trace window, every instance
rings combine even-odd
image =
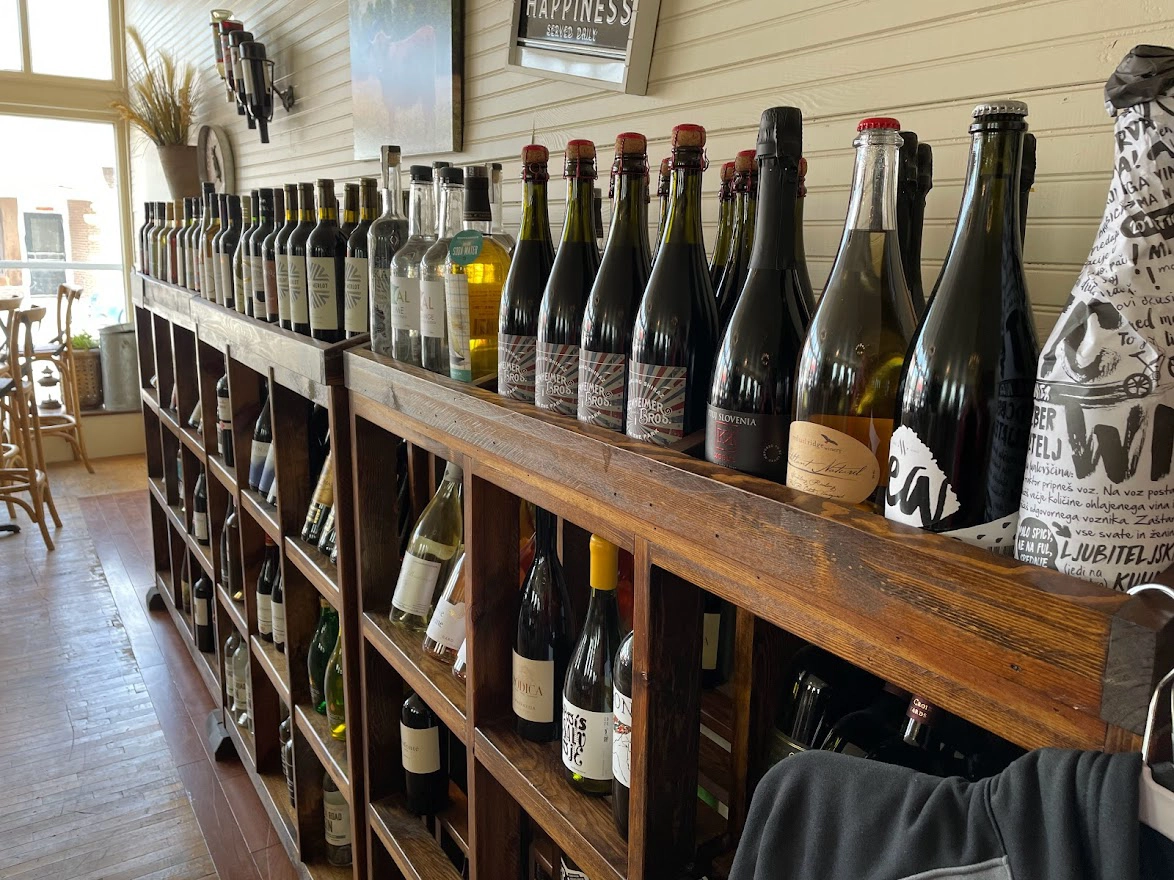
[[[109,81],[114,77],[111,34],[111,3],[118,0],[0,0],[0,71],[15,71],[35,74]]]
[[[18,0],[0,0],[0,70],[11,71],[18,71],[22,69],[21,33]]]

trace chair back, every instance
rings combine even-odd
[[[72,312],[74,305],[82,297],[83,289],[77,286],[63,283],[59,285],[56,300],[57,333],[53,341],[72,349]]]

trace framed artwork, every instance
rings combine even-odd
[[[349,0],[349,12],[355,159],[378,159],[381,144],[398,144],[406,155],[461,151],[463,144],[462,118],[463,52],[463,0]]]

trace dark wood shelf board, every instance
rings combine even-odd
[[[169,507],[166,497],[166,490],[162,478],[148,477],[148,488],[151,494],[162,508],[166,511]]]
[[[282,540],[281,530],[277,518],[277,510],[272,507],[254,490],[244,487],[240,492],[241,508],[246,511],[280,547]]]
[[[151,386],[146,388],[141,388],[141,396],[146,407],[158,417],[160,408],[158,398],[158,391]]]
[[[179,433],[180,438],[184,445],[203,462],[205,452],[202,438],[196,431],[185,425],[181,425]]]
[[[234,602],[228,592],[223,585],[218,583],[216,589],[219,602],[224,609],[242,638],[246,638],[248,634],[248,629],[245,617],[245,610],[243,604]]]
[[[235,500],[238,492],[235,469],[226,465],[222,456],[215,454],[207,455],[208,468],[211,473],[224,487]]]
[[[176,438],[182,441],[183,430],[180,426],[177,414],[171,410],[161,405],[158,410],[160,421]]]
[[[288,706],[290,701],[289,664],[285,654],[277,650],[271,642],[266,642],[254,634],[249,639],[252,654],[255,661],[259,663],[284,703]]]
[[[703,733],[699,742],[699,786],[703,788],[722,804],[729,805],[734,775],[733,757],[731,752],[712,740]]]
[[[222,709],[222,718],[224,726],[235,747],[245,769],[250,772],[255,772],[256,761],[255,756],[255,740],[253,735],[248,729],[237,724],[234,719],[229,718],[228,710]]]
[[[323,766],[330,775],[348,803],[352,803],[352,792],[349,774],[346,743],[335,739],[331,736],[328,722],[326,717],[316,712],[312,706],[296,705],[294,711],[296,724],[309,743]]]
[[[590,797],[576,791],[566,782],[557,743],[545,744],[532,743],[503,728],[478,729],[474,749],[475,757],[497,780],[529,815],[539,823],[559,846],[592,880],[626,880],[628,864],[627,844],[614,827],[610,798]]]
[[[363,615],[362,628],[365,638],[437,715],[449,730],[462,741],[466,743],[466,683],[452,675],[451,667],[427,655],[422,648],[423,634],[393,624],[387,614],[367,612]]]
[[[341,610],[342,599],[338,584],[338,567],[316,548],[298,537],[285,538],[285,549],[286,557],[336,610]]]
[[[450,804],[435,816],[437,820],[463,853],[468,854],[469,826],[469,808],[466,794],[456,784],[450,780],[449,787]]]
[[[405,880],[459,880],[461,873],[449,860],[421,818],[408,812],[401,795],[395,795],[369,805],[367,814],[370,827],[399,867]]]
[[[185,540],[189,548],[197,560],[200,566],[209,579],[215,581],[216,575],[211,554],[210,545],[201,545],[192,534],[185,533]]]
[[[701,692],[701,724],[726,741],[732,743],[734,739],[733,724],[734,711],[732,694],[729,685],[724,685],[719,688],[707,689]]]
[[[296,842],[296,819],[289,795],[287,782],[283,774],[259,773],[249,772],[254,784],[272,822],[295,865],[300,864]]]
[[[177,505],[172,505],[168,504],[165,509],[168,519],[172,526],[179,534],[186,545],[188,537],[185,518],[183,510]]]

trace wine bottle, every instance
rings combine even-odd
[[[720,169],[718,200],[719,214],[714,249],[709,262],[711,281],[716,291],[730,253],[735,215],[736,200],[733,185],[735,173],[735,162],[724,162]]]
[[[446,750],[442,748],[439,723],[435,715],[418,694],[412,693],[404,703],[401,710],[401,760],[404,771],[406,808],[415,815],[433,815],[448,805],[448,763]]]
[[[277,303],[280,326],[285,329],[292,329],[291,309],[289,283],[289,239],[300,223],[299,196],[299,187],[295,184],[284,184],[284,197],[285,222],[278,232],[274,241],[276,272]]]
[[[632,733],[633,655],[634,632],[629,632],[620,643],[613,664],[613,688],[612,787],[612,811],[616,828],[624,839],[628,840],[630,804]]]
[[[158,236],[159,260],[159,280],[170,283],[170,276],[172,260],[169,250],[170,244],[170,233],[175,221],[174,206],[172,202],[164,202],[164,219]]]
[[[284,589],[283,578],[279,567],[275,576],[270,601],[272,624],[272,635],[274,647],[279,651],[284,653],[286,638],[286,621],[284,605]]]
[[[320,599],[320,618],[315,631],[312,636],[307,655],[307,664],[312,704],[317,712],[326,715],[325,676],[328,663],[339,636],[339,621],[338,612],[324,599]]]
[[[179,225],[175,238],[176,248],[176,285],[188,289],[186,249],[187,241],[192,221],[192,198],[184,197],[180,206]]]
[[[409,213],[409,238],[391,260],[389,306],[390,338],[390,356],[397,360],[418,366],[422,364],[421,339],[421,285],[422,279],[421,260],[436,240],[434,209],[432,201],[433,189],[429,179],[431,172],[426,166],[412,166]]]
[[[280,558],[278,549],[272,538],[266,532],[264,540],[264,555],[255,590],[255,597],[258,635],[264,641],[273,642],[273,630],[271,596],[274,582],[280,570]]]
[[[655,261],[660,245],[669,214],[670,204],[670,196],[672,180],[672,157],[666,157],[661,161],[658,178],[658,185],[656,194],[660,201],[660,207],[658,227],[655,238],[655,246],[653,250],[653,261]]]
[[[136,239],[138,251],[136,264],[139,272],[144,275],[149,274],[150,269],[149,262],[149,248],[147,244],[147,235],[153,223],[153,202],[147,201],[144,205],[144,221],[138,230]]]
[[[287,256],[288,290],[291,330],[304,335],[310,335],[310,308],[308,282],[308,238],[315,227],[314,216],[314,184],[299,183],[298,190],[299,221],[287,240]]]
[[[230,715],[234,712],[235,702],[235,684],[233,676],[233,666],[232,659],[242,640],[237,630],[233,628],[224,643],[224,692],[225,696],[224,709]]]
[[[492,222],[491,227],[491,234],[513,259],[516,242],[513,236],[505,230],[503,219],[504,206],[503,201],[503,186],[502,173],[503,169],[501,163],[495,162],[490,164],[491,188],[490,186]]]
[[[251,288],[249,292],[252,302],[251,312],[257,320],[269,322],[269,307],[266,290],[265,241],[274,231],[275,206],[274,190],[270,188],[258,189],[259,201],[255,203],[253,209],[257,216],[254,226],[248,236],[242,240],[247,249],[246,254],[250,261]]]
[[[699,125],[682,124],[673,128],[673,174],[670,198],[672,204],[646,290],[636,315],[629,372],[626,431],[631,438],[667,445],[705,426],[706,400],[718,342],[718,322],[714,294],[706,260],[701,217],[705,130]]]
[[[422,630],[427,627],[436,599],[437,586],[448,564],[454,557],[461,542],[463,529],[463,515],[461,503],[463,475],[460,465],[448,462],[441,484],[421,514],[412,533],[407,552],[402,561],[392,601],[390,616],[393,621],[411,629]]]
[[[287,784],[287,790],[292,807],[296,798],[293,764],[293,741],[292,718],[284,704],[281,704],[281,711],[283,718],[279,726],[279,739],[283,771]]]
[[[359,220],[348,238],[346,251],[344,329],[347,336],[351,337],[367,332],[369,315],[369,277],[368,238],[370,227],[376,216],[379,208],[377,182],[374,178],[361,178],[359,192]]]
[[[198,650],[204,653],[214,653],[216,649],[214,630],[212,619],[213,613],[214,593],[211,581],[202,573],[194,585],[192,593],[193,615],[195,630],[195,640]]]
[[[234,691],[234,709],[233,720],[239,726],[247,728],[251,725],[251,686],[250,647],[247,639],[242,639],[239,646],[232,656]]]
[[[888,118],[868,118],[859,123],[853,185],[842,241],[802,350],[797,373],[795,419],[790,428],[786,485],[802,491],[850,503],[883,498],[900,373],[916,322],[901,266],[895,228],[898,136],[899,122]]]
[[[605,240],[605,236],[602,212],[602,194],[599,187],[594,187],[593,192],[594,214],[594,226],[595,240],[597,255],[601,258]]]
[[[172,216],[167,237],[168,269],[168,281],[173,284],[181,285],[180,256],[178,237],[184,221],[182,200],[176,200],[171,204]]]
[[[278,287],[278,262],[277,240],[284,228],[286,215],[284,190],[279,187],[269,189],[271,204],[268,233],[262,238],[254,235],[254,245],[259,241],[259,249],[261,264],[261,278],[260,287],[264,302],[263,313],[258,315],[258,319],[263,318],[267,323],[278,324],[280,320],[280,305]],[[263,210],[265,206],[263,194]]]
[[[806,180],[808,163],[806,158],[800,158],[799,179],[795,210],[795,258],[798,271],[800,288],[809,316],[814,316],[816,305],[813,286],[810,277],[807,264],[804,241],[804,207],[807,195]]]
[[[593,534],[590,540],[590,597],[585,621],[567,670],[562,698],[562,754],[565,778],[578,790],[589,795],[610,795],[612,788],[612,735],[614,727],[613,695],[613,664],[619,645],[618,611],[615,592],[618,581],[618,547]]]
[[[344,338],[343,323],[345,279],[345,260],[347,240],[339,225],[333,180],[317,179],[317,224],[308,237],[306,246],[311,335],[321,342],[337,342]]]
[[[202,403],[198,397],[197,402],[187,420],[187,426],[198,432],[202,429]]]
[[[217,412],[217,433],[218,451],[227,467],[233,467],[235,463],[232,418],[232,406],[229,391],[227,372],[217,382],[216,386]]]
[[[440,235],[425,251],[420,261],[420,316],[421,362],[424,369],[448,376],[450,365],[445,289],[449,246],[452,239],[461,231],[464,200],[464,171],[459,168],[440,168],[441,179],[435,184],[439,190],[438,210]]]
[[[201,470],[196,480],[193,492],[193,509],[191,527],[191,533],[198,543],[207,546],[210,542],[207,489],[205,472]]]
[[[241,548],[239,526],[239,516],[234,501],[230,495],[224,524],[221,533],[220,556],[220,582],[233,601],[244,602]]]
[[[716,688],[729,681],[733,671],[733,656],[736,615],[736,607],[710,594],[706,594],[703,609],[703,640],[701,662],[701,686],[706,689]]]
[[[180,446],[176,454],[177,498],[179,509],[183,512],[185,504],[183,466],[183,447]]]
[[[317,545],[320,552],[333,559],[336,549],[336,540],[335,509],[332,505],[326,516],[325,522],[322,528],[322,534]]]
[[[199,249],[200,236],[204,217],[204,201],[198,197],[192,197],[192,222],[186,236],[185,253],[186,271],[188,282],[187,289],[196,294],[200,294],[201,290],[200,274],[202,262]]]
[[[224,197],[222,205],[226,210],[224,216],[224,227],[214,240],[220,274],[219,287],[221,294],[220,303],[229,309],[235,309],[236,296],[240,281],[237,269],[239,258],[237,254],[241,234],[242,212],[245,208],[238,196],[228,195]]]
[[[350,236],[358,225],[359,215],[359,205],[360,185],[355,182],[347,182],[344,186],[344,194],[341,219],[339,223],[339,227],[345,238],[349,241]]]
[[[333,507],[334,501],[332,455],[328,453],[319,475],[301,532],[301,539],[316,547],[320,539],[327,517]]]
[[[252,189],[249,197],[242,199],[242,209],[243,227],[236,259],[240,263],[237,273],[238,287],[235,299],[236,311],[265,321],[264,308],[258,314],[255,290],[257,286],[263,286],[263,276],[256,279],[254,270],[257,268],[253,259],[254,250],[252,246],[254,236],[259,227],[260,205],[260,189]]]
[[[896,216],[898,239],[903,271],[916,317],[920,317],[924,311],[925,303],[921,280],[920,257],[921,225],[918,221],[924,211],[924,205],[919,215],[917,206],[919,199],[919,161],[918,157],[919,141],[916,133],[909,131],[899,131],[902,142],[898,155],[897,209]]]
[[[747,150],[738,152],[735,162],[735,176],[732,186],[734,193],[734,217],[729,256],[721,271],[720,279],[715,291],[720,329],[724,329],[728,324],[743,288],[747,276],[755,238],[758,193],[759,189],[755,151]]]
[[[599,268],[599,255],[594,234],[594,182],[597,176],[595,145],[590,140],[568,141],[566,148],[564,176],[568,181],[566,212],[563,233],[541,301],[538,318],[535,383],[535,403],[541,409],[565,415],[577,415],[578,405],[579,352],[584,307]]]
[[[276,446],[272,446],[270,450],[262,476],[261,486],[267,504],[272,508],[276,508],[278,487],[275,465]]]
[[[777,714],[775,740],[771,747],[770,759],[775,762],[802,751],[821,748],[826,742],[834,723],[847,714],[869,705],[879,693],[882,682],[867,672],[813,645],[806,645],[795,653],[785,676]]]
[[[498,392],[503,396],[529,403],[535,402],[535,377],[539,310],[554,259],[549,222],[547,192],[549,176],[547,147],[528,144],[521,152],[523,190],[521,223],[518,242],[513,247],[510,268],[503,287],[498,330]]]
[[[272,432],[270,398],[266,396],[254,429],[250,453],[250,461],[248,483],[250,488],[255,491],[259,491],[265,463],[271,449],[273,437]]]
[[[909,703],[905,728],[880,744],[866,755],[868,759],[910,768],[922,773],[938,776],[950,775],[951,763],[933,737],[933,727],[938,715],[938,709],[915,695]]]
[[[449,376],[458,381],[472,382],[496,374],[498,345],[497,335],[503,285],[509,269],[510,259],[505,249],[489,235],[491,216],[488,192],[488,171],[485,165],[465,166],[465,200],[462,214],[463,228],[449,244],[449,254],[445,264],[445,307],[449,346]]]
[[[352,838],[350,808],[347,802],[328,773],[324,773],[323,784],[323,807],[325,832],[325,852],[327,861],[331,866],[344,867],[352,865]]]
[[[536,742],[547,742],[559,739],[561,718],[556,690],[564,681],[572,647],[572,630],[570,604],[564,574],[556,552],[557,525],[554,513],[535,507],[535,552],[523,588],[512,660],[512,707],[516,720],[516,730],[521,737]]]
[[[392,356],[390,330],[391,286],[391,266],[393,258],[410,236],[409,222],[401,214],[401,195],[399,169],[401,156],[399,146],[383,145],[381,149],[383,198],[383,214],[372,222],[368,236],[368,253],[371,348],[378,354]],[[413,166],[412,181],[416,182],[417,173],[421,175],[420,185],[426,185],[431,196],[431,170],[425,166]]]
[[[1021,167],[1019,201],[1019,216],[1021,232],[1021,239],[1025,239],[1029,197],[1034,186],[1036,171],[1036,135],[1027,132],[1024,136],[1023,151]]]
[[[155,202],[154,221],[149,235],[150,251],[150,276],[163,281],[163,252],[161,244],[161,238],[166,222],[166,202]]]
[[[631,350],[633,325],[651,270],[651,256],[647,237],[648,173],[646,138],[639,133],[625,132],[616,137],[612,184],[615,190],[609,235],[594,283],[586,302],[582,323],[577,416],[581,421],[619,432],[625,431],[628,357]]]
[[[755,234],[746,280],[723,335],[709,392],[707,409],[705,453],[708,461],[780,482],[786,481],[788,432],[794,406],[795,370],[810,320],[801,284],[794,223],[802,145],[802,116],[798,108],[778,107],[762,112],[757,151],[759,208],[763,222],[754,225]]]
[[[325,697],[325,712],[332,739],[338,741],[346,741],[346,735],[343,634],[340,630],[336,643],[328,660],[323,681],[323,686]]]
[[[461,545],[452,559],[446,584],[430,620],[423,642],[423,650],[444,663],[452,663],[465,638],[466,624],[464,549]]]

